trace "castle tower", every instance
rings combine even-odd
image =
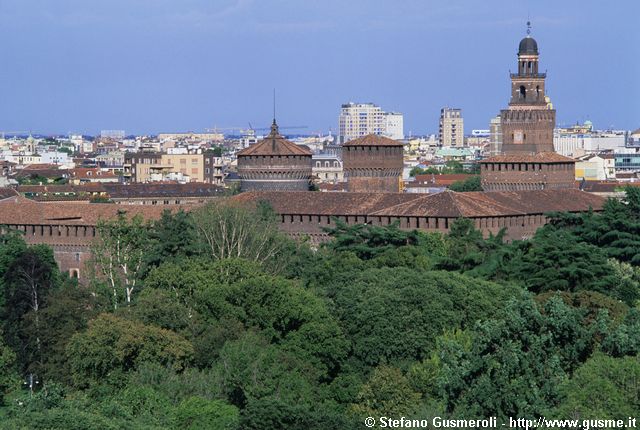
[[[530,35],[529,28],[526,37],[520,41],[518,56],[518,73],[511,74],[512,88],[511,100],[508,109],[502,110],[500,116],[500,126],[502,130],[502,153],[480,161],[481,185],[484,191],[516,191],[562,189],[575,188],[575,160],[555,153],[553,146],[553,131],[555,124],[555,111],[545,95],[545,74],[539,72],[539,55],[537,43]]]
[[[403,165],[403,144],[397,141],[380,135],[370,134],[359,138],[351,140],[344,144],[342,150],[343,168],[349,192],[399,192]]]
[[[501,124],[503,140],[502,151],[506,153],[524,153],[553,152],[553,130],[555,126],[555,111],[545,95],[545,85],[546,73],[539,73],[539,54],[537,42],[530,36],[530,23],[528,22],[527,36],[520,41],[518,53],[518,62],[517,73],[511,73],[511,98],[508,108],[501,111]]]
[[[270,134],[261,141],[242,150],[237,154],[238,172],[240,183],[241,191],[308,191],[312,174],[312,152],[305,146],[300,146],[287,140],[279,134],[278,127],[274,118]]]

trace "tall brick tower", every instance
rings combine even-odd
[[[501,122],[503,141],[502,152],[506,154],[525,153],[553,152],[553,130],[555,126],[555,112],[545,94],[545,83],[546,73],[539,73],[539,54],[537,42],[530,36],[530,23],[528,22],[527,36],[520,41],[518,55],[518,72],[510,75],[512,84],[511,97],[508,108],[501,111]]]
[[[343,166],[349,192],[399,192],[403,165],[403,144],[397,141],[380,135],[371,134],[349,141],[342,146],[342,152]]]
[[[271,133],[261,141],[238,152],[237,157],[237,165],[241,191],[308,191],[312,173],[312,153],[307,146],[300,146],[287,140],[279,134],[278,127],[274,118],[271,128]]]

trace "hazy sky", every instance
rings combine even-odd
[[[548,71],[547,90],[557,110],[559,125],[591,119],[598,128],[612,127],[631,129],[640,128],[640,0],[587,1],[583,0],[226,0],[0,0],[0,131],[32,130],[36,133],[66,133],[70,131],[94,134],[103,129],[123,129],[132,134],[190,130],[201,131],[206,127],[267,126],[271,120],[273,87],[277,89],[277,115],[280,125],[309,125],[308,132],[336,130],[340,104],[350,101],[371,102],[405,114],[405,133],[436,133],[440,107],[462,107],[467,132],[474,128],[488,128],[488,120],[508,103],[510,87],[508,72],[516,68],[517,43],[525,34],[525,23],[529,14],[541,55],[541,69]]]

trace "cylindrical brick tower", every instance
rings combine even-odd
[[[343,144],[342,151],[343,166],[349,192],[399,192],[403,165],[403,144],[397,141],[380,135],[371,134],[366,136],[349,141]]]
[[[257,143],[244,149],[237,154],[237,162],[241,191],[308,191],[312,174],[312,153],[307,147],[298,145],[285,139],[279,133],[275,118],[271,128],[271,133],[264,139]]]

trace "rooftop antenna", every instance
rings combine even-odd
[[[527,36],[530,36],[531,32],[531,23],[528,15],[527,27],[527,31],[526,29]]]
[[[273,122],[275,125],[276,121],[276,91],[274,87],[273,89]]]

